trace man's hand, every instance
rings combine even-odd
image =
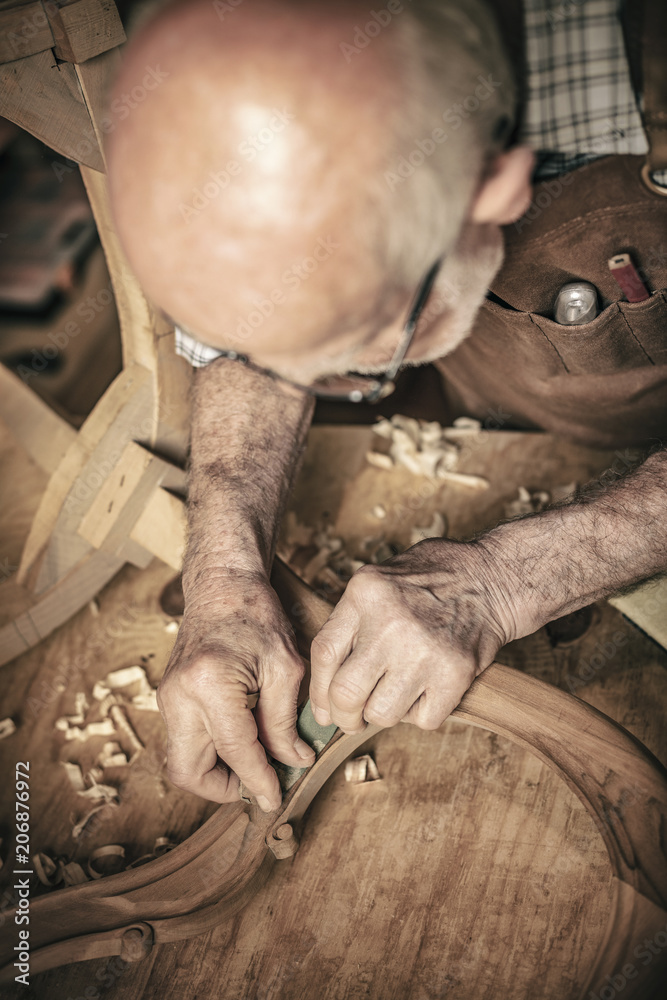
[[[295,728],[297,696],[305,668],[294,646],[291,628],[269,583],[246,578],[216,594],[216,601],[187,609],[174,649],[158,691],[158,703],[167,727],[168,776],[174,784],[214,801],[225,802],[238,799],[238,778],[255,795],[261,808],[267,811],[278,808],[282,797],[276,773],[268,762],[264,748],[276,759],[293,766],[306,767],[314,761],[314,752],[298,736]],[[248,707],[249,695],[260,694],[254,712]]]
[[[403,720],[424,729],[436,729],[448,717],[476,676],[489,665],[500,647],[514,637],[513,615],[495,563],[478,543],[459,543],[440,539],[423,541],[381,565],[363,567],[353,576],[336,608],[311,645],[311,699],[316,719],[322,724],[335,723],[347,733],[360,732],[367,723],[390,727]]]

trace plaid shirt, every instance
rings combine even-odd
[[[532,147],[537,153],[536,180],[566,173],[599,157],[614,154],[645,155],[649,149],[630,75],[622,27],[619,17],[622,0],[523,0],[526,44],[526,96],[519,141]],[[196,367],[204,366],[225,353],[201,343],[176,327],[176,351]],[[653,176],[656,182],[667,186],[667,170]]]

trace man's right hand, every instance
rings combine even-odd
[[[267,580],[249,577],[225,583],[212,598],[187,607],[176,643],[158,690],[158,704],[167,728],[167,767],[169,779],[177,786],[219,803],[237,800],[239,778],[266,812],[279,808],[281,791],[275,770],[268,763],[265,750],[285,764],[304,768],[314,762],[314,751],[298,737],[295,726],[298,691],[305,669],[295,647],[292,631],[279,602]],[[260,695],[253,712],[248,704],[250,695]]]

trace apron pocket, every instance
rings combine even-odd
[[[567,372],[574,375],[595,374],[613,374],[621,371],[651,366],[661,359],[667,359],[667,310],[664,293],[660,292],[641,303],[616,302],[608,306],[590,323],[567,327],[538,314],[530,314],[531,319],[553,346]]]

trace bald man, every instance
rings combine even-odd
[[[511,46],[518,6],[470,0],[395,0],[372,12],[356,0],[333,4],[301,0],[249,0],[229,4],[194,1],[162,8],[133,38],[110,105],[109,174],[116,222],[131,263],[149,295],[177,324],[180,348],[198,366],[193,393],[188,547],[183,570],[185,616],[157,698],[168,729],[168,771],[175,784],[222,803],[237,797],[240,778],[266,811],[279,807],[281,788],[265,754],[298,767],[315,759],[295,730],[296,699],[304,668],[268,577],[281,516],[295,478],[316,396],[375,401],[389,394],[399,366],[439,361],[458,410],[482,417],[498,404],[511,426],[543,427],[595,445],[659,444],[638,470],[576,502],[494,528],[471,543],[427,539],[386,563],[358,570],[312,648],[311,698],[316,719],[349,732],[406,721],[427,729],[439,726],[502,646],[556,618],[667,569],[667,530],[664,517],[665,455],[659,448],[667,407],[664,293],[634,313],[619,302],[603,263],[617,248],[616,218],[623,218],[625,244],[667,221],[663,198],[626,180],[646,140],[628,76],[627,122],[613,149],[572,150],[578,171],[541,165],[546,202],[530,198],[534,156],[513,125],[519,87],[526,129],[534,117],[529,66],[518,67]],[[555,291],[568,277],[594,280],[604,309],[591,328],[561,327],[550,317]],[[572,239],[566,267],[555,250],[568,219],[581,220],[590,209],[588,257]],[[158,82],[140,102],[124,99],[149,71]],[[656,288],[665,287],[665,261],[660,262]],[[623,54],[609,72],[618,82]],[[546,275],[534,269],[552,253]],[[253,713],[247,695],[260,695]]]

